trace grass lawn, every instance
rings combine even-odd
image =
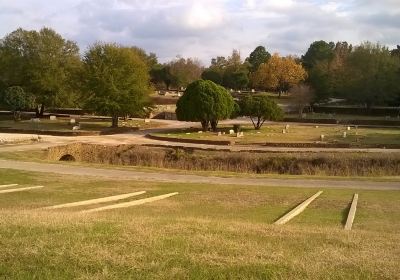
[[[74,125],[69,124],[69,118],[58,118],[54,121],[47,119],[41,119],[39,123],[34,123],[29,120],[24,120],[19,122],[15,122],[12,120],[0,120],[0,128],[3,127],[19,129],[32,130],[38,130],[71,131],[73,126]],[[83,118],[81,119],[76,119],[76,121],[80,123],[81,130],[92,131],[97,131],[111,127],[111,120],[109,121]],[[119,126],[135,127],[139,126],[141,128],[151,128],[158,127],[162,124],[153,120],[149,123],[145,123],[144,121],[134,120],[130,120],[126,121],[119,120]]]
[[[238,144],[254,144],[277,143],[314,143],[320,140],[321,135],[325,136],[324,141],[327,143],[348,143],[357,146],[376,144],[400,144],[400,128],[356,128],[352,126],[350,131],[347,130],[347,126],[339,125],[301,125],[291,124],[287,133],[283,134],[282,131],[285,127],[286,123],[267,123],[258,132],[251,126],[245,126],[241,128],[244,133],[244,137],[236,137],[236,135],[229,135],[229,131],[232,127],[221,126],[218,130],[227,134],[219,136],[213,132],[198,133],[198,131],[188,130],[179,130],[166,133],[156,133],[155,135],[161,136],[174,137],[189,139],[219,140],[233,140]],[[343,132],[346,132],[347,137],[343,139]]]
[[[396,121],[400,120],[396,117],[390,115],[388,119],[386,116],[359,115],[336,114],[322,113],[307,113],[304,119],[325,119],[346,120],[383,120]],[[291,118],[297,118],[300,116],[297,114],[287,114],[286,117]]]
[[[312,189],[158,183],[147,183],[131,181],[106,181],[89,178],[0,170],[1,184],[45,185],[45,188],[17,193],[0,194],[0,278],[9,279],[396,279],[400,273],[400,250],[399,191],[358,191],[360,198],[353,231],[347,232],[343,230],[343,224],[354,190],[338,190],[328,189],[302,214],[284,226],[271,225],[275,220],[317,191]],[[164,200],[130,208],[85,214],[79,211],[114,203],[110,203],[59,210],[37,210],[41,207],[143,190],[148,193],[128,200],[174,192],[181,194]]]

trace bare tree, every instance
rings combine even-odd
[[[290,92],[293,97],[293,102],[299,114],[299,117],[302,118],[305,107],[309,106],[314,99],[315,95],[315,93],[313,89],[308,85],[304,84],[300,84],[293,86],[290,90]]]

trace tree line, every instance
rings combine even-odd
[[[367,42],[354,47],[346,42],[331,42],[319,41],[313,42],[303,56],[282,56],[277,53],[271,55],[264,46],[258,46],[247,58],[242,59],[240,52],[234,49],[228,57],[220,56],[211,59],[209,67],[203,67],[198,59],[178,57],[166,63],[159,63],[156,54],[147,52],[137,47],[122,46],[115,43],[94,43],[82,55],[76,43],[66,39],[52,29],[44,28],[38,31],[19,28],[0,40],[0,102],[15,112],[25,108],[36,108],[36,116],[42,116],[46,107],[76,107],[89,109],[98,113],[112,116],[114,126],[119,116],[146,114],[150,107],[149,94],[154,89],[181,89],[200,79],[208,80],[227,89],[246,90],[272,91],[278,94],[291,91],[299,101],[299,108],[303,108],[305,104],[323,102],[331,98],[343,98],[355,104],[361,104],[369,108],[377,104],[398,106],[400,102],[400,46],[393,50],[381,45]]]

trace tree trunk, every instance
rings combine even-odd
[[[204,120],[202,121],[201,122],[202,128],[204,132],[208,131],[209,125],[209,121]]]
[[[42,118],[44,114],[45,105],[44,104],[40,104],[42,105],[36,107],[36,118]]]
[[[211,127],[214,132],[217,130],[218,121],[217,120],[213,120],[212,122],[211,120]]]
[[[112,126],[110,127],[114,128],[117,128],[118,126],[118,116],[112,116]]]
[[[21,120],[21,111],[14,111],[13,113],[15,123],[16,122],[17,122]]]

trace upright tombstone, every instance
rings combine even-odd
[[[343,138],[346,138],[347,136],[347,132],[345,132],[347,131],[343,132]]]
[[[348,126],[347,129],[349,131],[352,129],[350,128],[352,127]]]
[[[51,121],[55,121],[57,119],[56,116],[52,115],[51,114],[50,119]]]
[[[232,130],[229,130],[229,133],[230,135],[235,134],[234,130],[230,129]]]
[[[69,122],[71,124],[75,124],[76,122],[77,121],[73,118],[71,118]]]
[[[321,134],[320,137],[320,141],[324,141],[325,135]]]

